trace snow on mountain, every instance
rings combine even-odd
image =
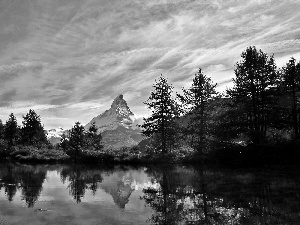
[[[137,126],[134,126],[134,113],[131,111],[123,97],[123,95],[119,94],[114,100],[112,104],[110,109],[105,111],[105,112],[94,118],[87,124],[85,126],[85,130],[86,128],[87,130],[94,121],[96,125],[99,129],[99,132],[102,132],[106,130],[116,130],[119,125],[128,129],[137,129]]]
[[[85,125],[86,131],[94,121],[99,130],[102,134],[104,146],[107,148],[112,148],[117,149],[125,146],[129,147],[137,144],[143,139],[140,128],[136,125],[135,116],[128,106],[126,101],[124,99],[122,93],[116,97],[111,105],[110,109],[107,110],[103,113],[98,116],[93,118],[89,123]]]
[[[61,128],[55,129],[51,129],[46,131],[46,135],[47,139],[50,143],[54,145],[60,142],[61,137],[63,134],[63,133],[67,132],[67,131],[60,127]]]
[[[64,129],[60,127],[61,128],[55,129],[53,129],[47,130],[46,134],[47,138],[48,139],[52,137],[55,137],[60,138],[64,132]]]
[[[137,125],[138,120],[135,120],[135,116],[128,106],[122,95],[118,95],[114,100],[110,108],[103,113],[92,119],[89,123],[84,126],[85,130],[88,130],[93,121],[99,129],[99,131],[102,135],[103,139],[103,143],[105,148],[118,149],[122,147],[129,147],[137,144],[143,139],[140,128]],[[59,143],[62,135],[68,133],[68,131],[61,128],[48,130],[46,131],[47,138],[50,143],[55,144]]]

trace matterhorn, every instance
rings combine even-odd
[[[93,122],[98,127],[100,132],[107,130],[113,130],[117,129],[118,126],[121,126],[127,128],[127,129],[132,128],[133,123],[134,119],[134,115],[128,106],[126,101],[124,100],[123,95],[119,94],[114,100],[112,104],[110,109],[105,111],[105,112],[94,118],[87,124],[85,125],[85,129],[88,129]]]
[[[126,101],[124,99],[122,93],[116,97],[111,105],[110,109],[107,110],[103,113],[93,118],[90,122],[85,125],[85,130],[87,130],[93,122],[97,126],[102,134],[104,147],[107,148],[115,149],[123,147],[130,147],[135,145],[139,143],[143,138],[141,131],[135,122],[135,116],[128,106]]]

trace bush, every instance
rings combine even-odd
[[[10,151],[8,145],[7,141],[6,141],[2,139],[0,139],[0,159],[3,159],[9,156]]]
[[[36,147],[30,146],[17,146],[19,147],[14,147],[14,148],[10,154],[10,158],[21,161],[25,161],[36,162],[34,161],[40,162],[47,161],[45,162],[56,161],[65,161],[69,159],[69,157],[66,153],[61,150],[56,149],[40,148],[40,149]]]

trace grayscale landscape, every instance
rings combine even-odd
[[[300,224],[300,218],[300,2],[293,0],[282,1],[272,0],[143,0],[0,0],[0,225],[21,224],[144,224],[167,225],[200,224],[212,225],[255,224]]]

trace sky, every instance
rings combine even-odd
[[[175,92],[180,92],[181,88],[190,86],[194,75],[199,68],[217,84],[218,91],[223,91],[232,86],[235,65],[241,58],[241,53],[249,46],[255,46],[269,55],[274,54],[277,66],[282,68],[292,55],[300,61],[300,1],[296,0],[223,0],[73,0],[0,0],[0,119],[5,123],[10,113],[14,113],[21,125],[23,115],[33,108],[40,117],[45,129],[62,127],[69,130],[77,120],[85,125],[94,117],[109,109],[114,98],[122,93],[131,110],[139,117],[147,116],[149,112],[143,103],[149,96],[156,78],[163,74],[173,86]]]

